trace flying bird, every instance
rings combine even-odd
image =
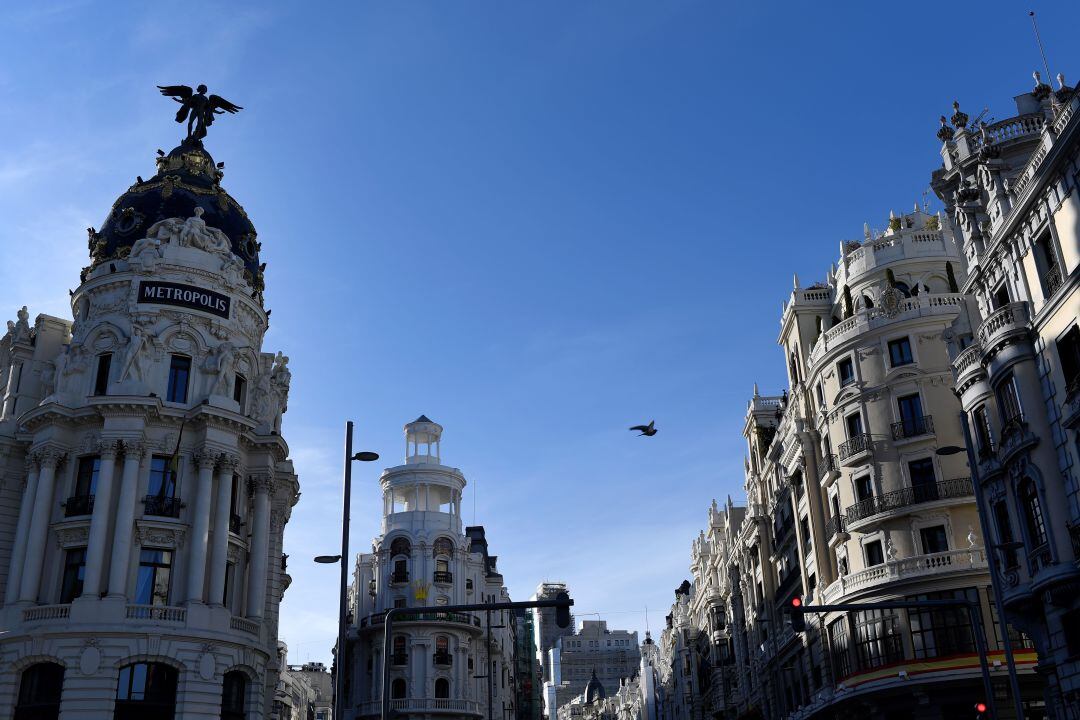
[[[639,436],[647,436],[651,437],[657,433],[657,429],[655,427],[655,421],[650,421],[649,425],[639,425],[628,428],[632,431],[636,430],[640,432]]]

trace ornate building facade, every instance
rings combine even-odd
[[[490,555],[483,526],[462,527],[461,505],[466,479],[459,469],[443,465],[440,458],[442,427],[423,416],[405,426],[406,463],[383,471],[381,481],[384,501],[382,531],[370,552],[358,556],[350,598],[352,622],[346,664],[346,719],[378,716],[381,710],[384,627],[384,612],[391,607],[424,608],[395,619],[393,642],[386,655],[390,664],[390,706],[398,713],[418,718],[477,718],[487,716],[489,707],[494,718],[515,717],[516,683],[514,656],[515,647],[513,614],[506,611],[467,613],[439,612],[439,606],[510,601],[494,555]]]
[[[291,379],[285,356],[262,352],[268,312],[263,305],[262,267],[254,229],[241,206],[220,186],[222,172],[199,140],[190,140],[157,159],[157,174],[145,182],[140,177],[112,206],[100,231],[89,229],[91,261],[71,295],[72,321],[40,315],[31,327],[25,307],[0,341],[0,474],[0,589],[0,718],[213,718],[270,717],[279,668],[277,646],[278,607],[287,583],[281,535],[298,495],[298,483],[280,427]]]
[[[998,549],[993,555],[1005,582],[1003,602],[1008,618],[1031,638],[1039,655],[1039,671],[1047,680],[1047,701],[1054,718],[1080,719],[1080,324],[1080,95],[1059,77],[1056,91],[1035,73],[1035,89],[1016,97],[1016,115],[990,125],[973,125],[957,105],[949,126],[942,117],[942,167],[933,174],[932,187],[945,204],[961,247],[965,273],[962,291],[973,300],[949,337],[956,383],[970,430],[970,443],[985,496],[982,511],[989,520]]]

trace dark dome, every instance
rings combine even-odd
[[[602,684],[598,679],[594,670],[591,678],[587,684],[585,690],[585,699],[587,704],[593,704],[606,698],[606,692]]]
[[[243,263],[250,276],[248,280],[256,290],[262,291],[262,280],[255,229],[243,209],[219,184],[222,174],[200,141],[188,139],[168,154],[157,158],[158,173],[148,180],[135,182],[113,205],[100,230],[91,233],[89,245],[93,263],[126,256],[134,242],[144,237],[151,226],[164,219],[192,217],[196,206],[203,208],[202,218],[208,226],[222,230],[230,240],[232,251]]]

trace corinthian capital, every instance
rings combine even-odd
[[[249,494],[254,495],[260,493],[272,494],[274,490],[274,480],[272,472],[266,470],[253,472],[249,476]]]
[[[224,452],[219,454],[218,459],[218,466],[219,472],[226,472],[230,473],[234,472],[240,463],[240,457],[231,453]]]
[[[103,458],[115,458],[120,448],[120,444],[117,439],[108,438],[98,441],[96,449],[98,454]]]
[[[212,469],[215,465],[218,459],[219,453],[211,448],[203,447],[195,451],[193,455],[193,459],[196,465],[201,469]]]
[[[32,455],[43,469],[48,468],[55,468],[62,464],[66,457],[67,452],[63,449],[55,446],[44,446],[33,451]]]
[[[141,438],[130,438],[123,440],[123,450],[125,458],[137,460],[141,461],[145,455],[150,452],[150,446]]]

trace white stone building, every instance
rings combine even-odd
[[[252,718],[268,716],[278,675],[277,631],[279,602],[289,582],[282,553],[282,531],[298,495],[298,483],[280,429],[290,381],[286,357],[261,352],[267,319],[255,231],[240,205],[220,187],[221,171],[199,141],[189,141],[157,159],[158,173],[145,182],[140,178],[113,204],[100,231],[89,229],[91,261],[71,295],[72,321],[40,315],[31,327],[25,307],[0,341],[0,593],[0,718]]]
[[[391,607],[419,608],[396,621],[389,651],[391,708],[400,713],[418,718],[487,717],[489,702],[494,719],[515,717],[514,625],[511,613],[505,611],[464,613],[439,612],[439,606],[510,601],[494,555],[490,555],[483,526],[463,527],[460,511],[466,479],[460,470],[440,463],[442,427],[423,416],[405,426],[406,464],[384,470],[380,480],[384,498],[382,533],[373,542],[372,552],[359,555],[351,592],[351,624],[345,674],[345,719],[375,716],[381,712],[384,614]]]

